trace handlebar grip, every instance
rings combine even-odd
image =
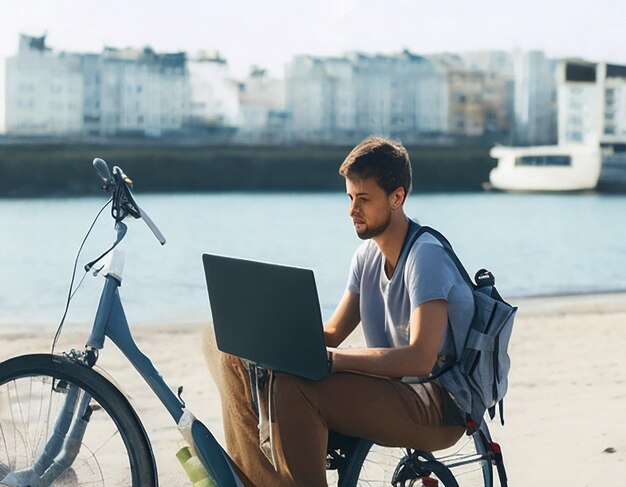
[[[111,174],[109,168],[107,164],[103,159],[99,158],[94,158],[93,165],[95,169],[99,176],[103,179],[105,183],[109,183],[111,180]]]

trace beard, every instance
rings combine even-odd
[[[357,235],[360,239],[365,240],[381,235],[389,226],[391,222],[392,216],[390,211],[385,221],[379,225],[372,227],[367,227],[362,231],[356,231]]]

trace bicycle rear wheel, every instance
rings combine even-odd
[[[24,487],[66,486],[91,485],[151,487],[157,485],[156,467],[147,436],[139,419],[124,395],[106,379],[92,369],[72,362],[66,358],[48,354],[20,356],[0,363],[0,486],[6,485]]]
[[[435,485],[449,487],[493,487],[493,471],[491,463],[477,434],[475,437],[464,437],[455,445],[449,449],[438,452],[434,455],[426,452],[414,452],[412,461],[407,461],[408,449],[385,447],[363,440],[357,445],[347,459],[340,487],[371,486],[408,486]],[[421,480],[424,475],[438,481],[430,484]],[[446,468],[430,462],[435,459]],[[415,462],[415,455],[419,457],[419,463]]]

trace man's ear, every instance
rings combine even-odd
[[[396,210],[401,207],[404,202],[406,195],[405,189],[401,186],[392,191],[390,195],[390,201],[392,209]]]

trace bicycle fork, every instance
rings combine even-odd
[[[78,456],[90,417],[94,409],[89,404],[91,400],[91,395],[83,391],[77,386],[61,380],[57,384],[52,386],[50,393],[60,392],[65,394],[65,399],[56,419],[53,431],[42,450],[39,457],[31,468],[20,470],[10,473],[4,478],[0,480],[0,485],[14,487],[48,487],[70,467]]]

